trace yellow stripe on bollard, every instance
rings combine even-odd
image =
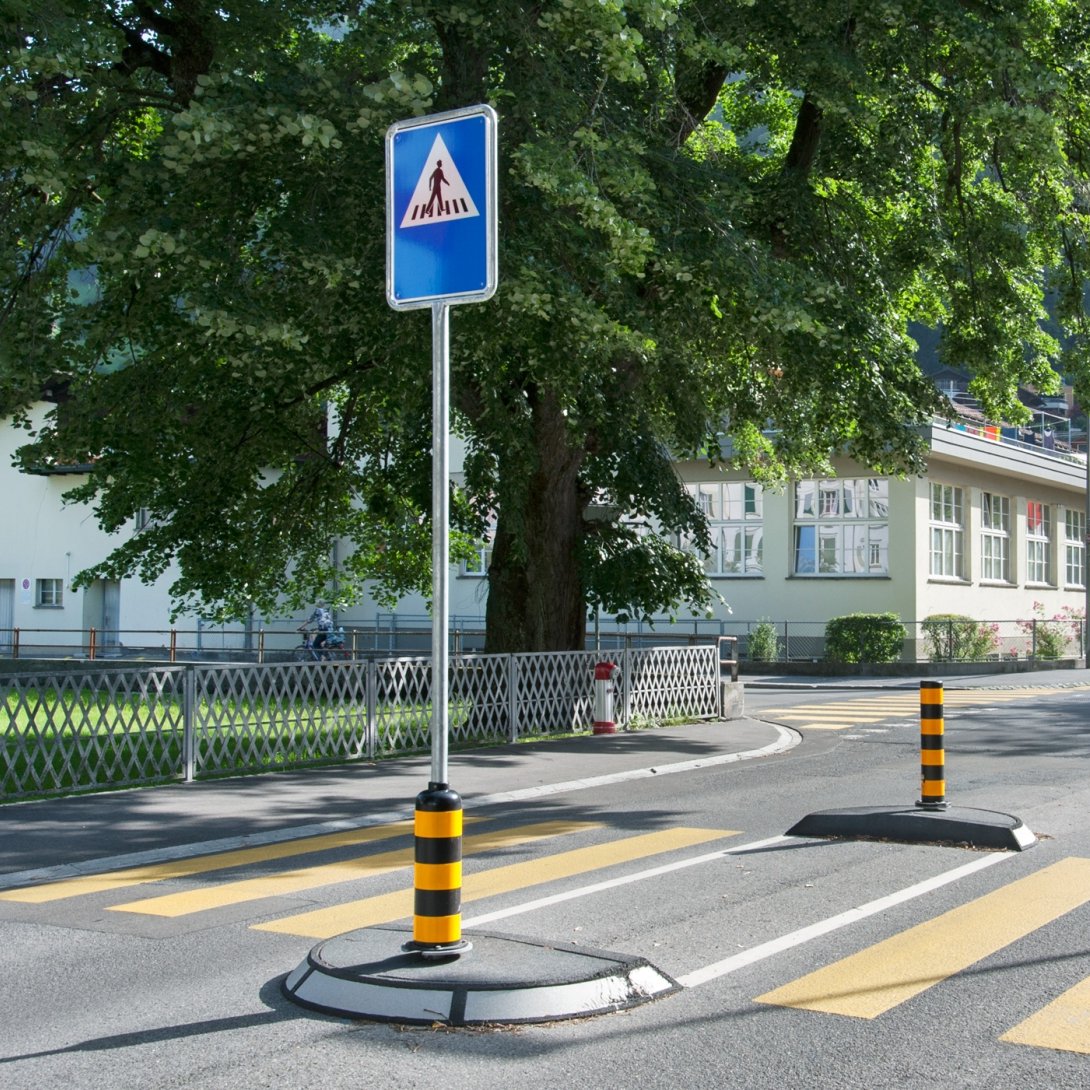
[[[462,862],[439,864],[429,864],[417,862],[414,866],[414,888],[432,891],[459,889],[462,884]]]
[[[414,832],[417,837],[436,838],[460,837],[463,831],[463,810],[433,812],[417,810],[414,816]]]
[[[451,952],[444,949],[458,942],[461,935],[461,913],[452,916],[444,917],[415,917],[413,930],[414,942],[434,946],[438,952],[445,954]],[[427,951],[423,949],[416,951],[426,955]]]

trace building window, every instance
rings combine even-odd
[[[930,576],[961,579],[963,575],[963,496],[961,487],[932,483],[930,487],[931,499],[930,522]]]
[[[491,542],[482,543],[480,548],[470,557],[462,561],[460,575],[470,577],[487,577],[491,558],[492,549]]]
[[[59,608],[63,606],[63,579],[37,579],[36,584],[36,606],[42,608]]]
[[[1086,514],[1080,510],[1065,509],[1065,584],[1070,587],[1085,587],[1086,541]]]
[[[1051,574],[1049,561],[1051,548],[1051,510],[1049,506],[1030,500],[1027,504],[1026,527],[1026,579],[1027,583],[1049,584]]]
[[[708,518],[712,551],[702,558],[707,574],[714,576],[751,575],[763,574],[763,493],[760,485],[750,482],[710,482],[686,486],[698,509]],[[680,543],[682,548],[695,551],[693,543],[684,537]]]
[[[1007,497],[985,492],[981,501],[981,580],[986,581],[1010,583],[1010,503]]]
[[[795,484],[794,573],[806,575],[888,575],[889,527],[888,480],[875,478],[846,478],[833,480],[803,480]]]

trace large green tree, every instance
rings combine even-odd
[[[457,309],[452,326],[453,400],[469,452],[455,522],[470,538],[496,518],[487,607],[491,649],[557,649],[581,644],[588,595],[611,611],[658,611],[711,598],[698,558],[674,545],[680,535],[707,546],[707,527],[671,471],[676,455],[728,459],[768,481],[821,467],[831,451],[846,451],[879,470],[919,468],[918,426],[939,407],[907,332],[913,321],[942,329],[942,358],[973,373],[975,391],[995,418],[1016,417],[1018,384],[1049,388],[1063,369],[1086,391],[1090,347],[1084,301],[1090,204],[1090,17],[1076,0],[806,0],[584,0],[331,3],[186,0],[7,0],[0,119],[3,298],[0,302],[0,402],[8,411],[35,399],[47,378],[69,395],[22,456],[93,463],[82,497],[95,500],[104,526],[117,530],[142,506],[156,517],[148,531],[126,539],[102,572],[157,574],[172,556],[182,563],[177,594],[234,611],[328,584],[333,537],[355,542],[337,566],[342,593],[373,577],[392,593],[426,582],[429,330],[425,316],[390,314],[383,299],[383,131],[397,117],[489,100],[501,116],[501,288],[489,304]],[[601,520],[593,511],[621,510],[635,519]]]

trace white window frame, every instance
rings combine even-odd
[[[1010,498],[996,493],[981,492],[981,582],[1011,584],[1010,564],[1010,540],[1011,536],[1010,509]]]
[[[712,550],[705,556],[700,554],[707,575],[718,578],[757,577],[764,575],[763,556],[763,487],[752,481],[712,481],[687,484],[686,488],[697,507],[708,520]],[[678,547],[697,553],[695,545],[687,536],[681,536]]]
[[[35,592],[35,607],[45,609],[59,609],[64,607],[64,580],[59,578],[37,578]]]
[[[887,478],[860,477],[856,478],[816,478],[797,481],[794,487],[794,510],[792,575],[805,577],[837,577],[862,578],[889,577],[889,483]]]
[[[941,579],[964,580],[964,493],[960,486],[931,482],[930,487],[929,553],[929,573],[931,577]]]
[[[1051,553],[1052,515],[1050,505],[1037,501],[1027,501],[1025,544],[1026,544],[1026,583],[1037,585],[1051,585]]]
[[[1065,516],[1065,586],[1084,589],[1086,573],[1086,513],[1080,509],[1066,508]]]
[[[480,545],[472,560],[463,559],[460,564],[459,576],[469,578],[483,578],[487,577],[491,560],[492,550],[492,544],[490,540]]]

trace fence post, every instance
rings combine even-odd
[[[265,658],[265,631],[263,627],[258,632],[258,664],[264,664]]]
[[[627,729],[632,717],[633,675],[632,657],[634,653],[631,647],[626,647],[622,657],[623,666],[622,671],[622,704],[620,717],[622,729]]]
[[[1031,654],[1032,658],[1036,659],[1037,653],[1037,619],[1036,617],[1031,620]]]
[[[15,659],[19,659],[20,643],[20,629],[17,627],[13,629],[12,657]]]
[[[378,674],[377,661],[374,657],[367,659],[366,668],[366,718],[367,750],[368,760],[375,760],[377,752],[377,702]]]
[[[184,782],[189,783],[195,781],[196,761],[196,732],[195,728],[196,712],[196,690],[195,667],[192,663],[184,666],[183,683],[183,744]]]
[[[515,654],[508,654],[507,677],[509,740],[512,744],[518,741],[520,728],[518,710],[519,712],[519,690],[520,676],[518,666],[518,661]]]
[[[790,660],[789,623],[786,619],[784,622],[784,660],[782,661],[789,662]]]
[[[96,657],[96,643],[97,635],[95,627],[91,627],[89,630],[88,651],[88,656],[91,661],[94,661]]]
[[[176,630],[172,628],[170,631],[169,648],[169,659],[170,663],[175,664],[177,657],[177,634]]]

